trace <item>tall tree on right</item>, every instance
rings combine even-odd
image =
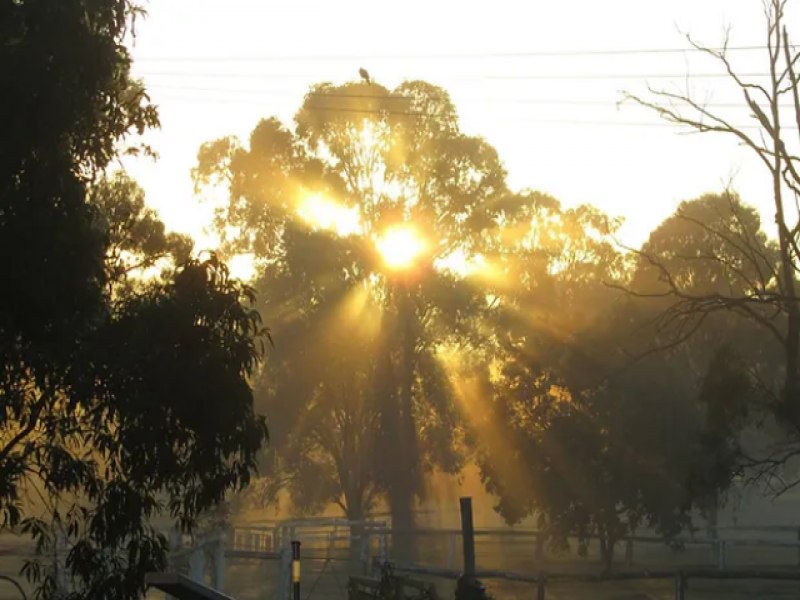
[[[693,47],[717,60],[741,94],[742,107],[747,110],[752,121],[747,127],[737,126],[725,115],[716,111],[688,91],[683,93],[650,87],[648,97],[626,93],[627,98],[658,113],[663,119],[699,132],[713,132],[727,134],[752,151],[770,174],[778,246],[775,257],[763,254],[763,240],[747,237],[745,228],[723,231],[705,226],[708,235],[717,237],[718,242],[736,248],[747,271],[757,273],[761,280],[745,287],[700,294],[688,293],[676,279],[670,277],[669,267],[656,256],[643,254],[653,265],[657,265],[669,287],[666,293],[676,301],[671,311],[695,320],[698,314],[719,311],[733,311],[763,326],[775,337],[781,351],[782,374],[776,392],[778,397],[773,406],[774,413],[795,432],[800,432],[800,307],[798,303],[797,273],[800,268],[800,217],[796,208],[800,192],[800,154],[797,150],[800,139],[800,101],[798,67],[800,53],[792,42],[786,26],[787,0],[767,0],[764,4],[766,27],[766,78],[755,78],[739,73],[730,55],[727,34],[720,48],[704,46],[687,37]],[[723,261],[725,256],[714,256],[714,260]]]

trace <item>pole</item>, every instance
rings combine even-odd
[[[470,577],[474,577],[476,571],[475,564],[474,530],[473,525],[472,503],[470,497],[462,497],[460,501],[461,524],[463,545],[464,575]]]
[[[301,541],[291,541],[292,551],[292,578],[293,600],[300,600],[300,576],[301,572],[300,559],[300,549]]]
[[[546,600],[546,577],[544,573],[540,572],[537,578],[537,583],[536,600]]]

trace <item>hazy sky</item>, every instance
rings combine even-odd
[[[467,133],[482,135],[498,149],[514,188],[529,187],[551,193],[567,204],[590,203],[625,219],[624,240],[636,244],[682,200],[720,189],[729,179],[745,199],[769,218],[769,182],[761,166],[731,138],[708,134],[687,136],[640,108],[627,104],[617,107],[622,91],[644,92],[646,82],[675,90],[689,87],[712,104],[736,103],[741,99],[724,78],[701,76],[721,73],[719,66],[699,53],[597,53],[606,50],[640,50],[688,47],[679,31],[686,31],[712,46],[721,41],[725,25],[731,27],[731,46],[763,46],[765,30],[761,0],[612,0],[455,2],[438,0],[313,2],[300,0],[150,0],[147,19],[136,24],[135,72],[144,78],[161,111],[162,129],[147,138],[161,155],[157,163],[126,158],[124,165],[145,187],[149,200],[170,227],[197,236],[210,217],[210,205],[194,198],[189,174],[200,143],[231,133],[246,138],[258,119],[275,115],[290,124],[307,88],[315,82],[357,80],[359,67],[366,67],[378,82],[391,88],[405,79],[424,79],[445,87],[452,95]],[[738,51],[733,56],[743,72],[765,73],[764,51]],[[723,106],[718,108],[738,124],[749,121],[745,110]]]

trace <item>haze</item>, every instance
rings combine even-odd
[[[668,89],[689,89],[716,104],[739,103],[741,94],[724,79],[698,76],[721,73],[719,64],[695,52],[638,53],[642,50],[690,48],[681,32],[687,32],[712,47],[721,42],[726,24],[731,26],[731,46],[762,46],[764,27],[760,2],[741,0],[646,2],[634,0],[551,2],[409,2],[387,5],[349,0],[337,3],[236,0],[175,0],[148,3],[148,17],[136,26],[134,72],[144,78],[153,100],[161,107],[162,130],[147,136],[162,158],[158,161],[124,159],[125,168],[145,187],[149,203],[157,208],[168,226],[196,237],[201,248],[215,245],[213,234],[200,232],[209,223],[212,204],[194,199],[189,173],[201,143],[231,133],[245,138],[258,118],[276,115],[288,125],[311,83],[357,81],[359,67],[367,67],[376,82],[391,88],[406,79],[422,79],[444,87],[454,99],[465,133],[484,136],[497,149],[507,169],[511,187],[546,191],[568,205],[590,203],[625,220],[620,239],[635,246],[682,201],[705,191],[718,191],[729,183],[771,223],[768,178],[751,155],[723,136],[680,135],[688,130],[665,124],[654,115],[630,104],[617,106],[622,90],[642,92],[648,82]],[[763,51],[736,52],[733,59],[743,72],[763,72]],[[747,112],[739,104],[723,111],[737,122],[747,123]]]

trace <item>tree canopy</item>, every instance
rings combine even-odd
[[[266,303],[284,316],[269,316],[278,336],[283,330],[296,340],[279,353],[286,358],[286,388],[277,375],[268,376],[278,386],[264,398],[293,398],[297,405],[274,409],[296,415],[287,422],[286,439],[305,447],[320,435],[290,428],[295,419],[305,428],[318,421],[301,416],[313,408],[322,428],[339,431],[340,394],[350,395],[346,419],[357,419],[364,430],[353,439],[373,441],[359,446],[362,456],[355,462],[368,469],[370,485],[354,495],[348,492],[347,476],[340,468],[335,471],[338,484],[323,486],[319,477],[307,478],[333,502],[344,496],[347,514],[361,515],[379,490],[388,494],[396,528],[410,527],[412,495],[422,492],[421,476],[427,465],[452,470],[460,465],[451,440],[456,416],[446,378],[435,356],[437,346],[456,337],[469,335],[470,317],[487,304],[482,294],[436,264],[456,251],[469,251],[481,243],[481,233],[494,226],[505,190],[505,174],[494,149],[483,140],[461,133],[454,106],[443,89],[415,80],[390,90],[378,84],[313,85],[297,114],[293,132],[273,118],[261,121],[252,132],[248,147],[229,137],[202,146],[194,173],[197,186],[224,184],[230,198],[219,214],[220,229],[235,233],[228,238],[230,250],[253,252],[262,266]],[[307,447],[295,473],[342,458],[330,438],[323,446]],[[352,342],[359,350],[350,354],[345,341],[325,343],[330,328],[345,332],[352,326]],[[356,322],[380,319],[380,336],[361,338]],[[403,456],[379,466],[374,463],[374,444]],[[360,373],[347,389],[341,385],[342,363],[348,356],[350,375]],[[408,264],[396,264],[390,253],[411,251]],[[313,378],[298,383],[296,372],[311,365]],[[374,347],[374,360],[359,366],[358,357]],[[348,315],[347,306],[360,306]]]
[[[98,180],[128,135],[158,125],[158,117],[141,84],[130,77],[130,56],[122,42],[139,10],[126,0],[44,2],[30,0],[3,4],[0,10],[0,112],[5,136],[0,148],[0,247],[5,265],[0,319],[0,526],[29,534],[36,541],[38,554],[25,571],[45,597],[67,593],[89,598],[133,598],[142,595],[144,573],[164,567],[167,540],[152,526],[152,518],[163,512],[190,528],[202,512],[248,482],[266,435],[265,421],[254,413],[249,377],[259,357],[262,329],[250,289],[229,277],[226,266],[216,259],[189,260],[190,241],[165,234],[164,225],[144,206],[140,191],[127,179]],[[133,286],[131,269],[146,269],[170,254],[163,273]],[[47,550],[64,541],[67,549],[66,566],[49,562]]]

